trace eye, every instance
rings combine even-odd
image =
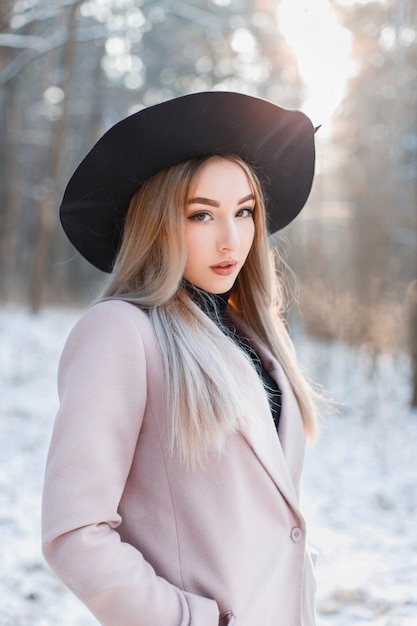
[[[242,208],[237,211],[236,216],[236,217],[240,217],[245,218],[252,217],[254,213],[254,208],[246,207],[247,208]]]
[[[199,211],[199,212],[193,214],[189,216],[188,217],[187,219],[200,223],[204,223],[210,220],[211,219],[211,215],[207,212],[203,211]]]

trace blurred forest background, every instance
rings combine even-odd
[[[299,281],[299,306],[306,331],[314,337],[368,346],[374,354],[405,349],[411,354],[416,382],[412,403],[417,406],[417,3],[413,0],[152,0],[0,0],[0,302],[20,302],[37,312],[43,305],[86,304],[102,275],[76,254],[59,227],[57,211],[66,182],[83,156],[110,125],[141,108],[187,92],[210,89],[236,90],[267,98],[285,107],[304,109],[321,128],[317,135],[317,176],[308,206],[297,221],[278,236]],[[324,109],[314,99],[304,65],[309,59]],[[343,41],[347,54],[343,68],[336,57]],[[314,55],[327,40],[327,54]],[[327,14],[318,12],[325,2]],[[292,43],[298,34],[298,50]]]

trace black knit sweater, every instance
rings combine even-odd
[[[250,357],[267,391],[272,415],[275,423],[276,429],[278,429],[281,407],[281,392],[275,380],[270,376],[256,352],[247,337],[241,335],[239,331],[231,320],[227,315],[227,305],[230,291],[222,294],[213,294],[196,287],[187,281],[184,281],[184,286],[191,298],[199,307],[221,330],[221,331],[234,340],[237,345]]]

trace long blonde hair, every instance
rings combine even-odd
[[[117,298],[131,302],[148,311],[161,349],[170,417],[168,427],[172,451],[191,468],[200,464],[210,455],[221,452],[228,436],[237,431],[242,420],[251,419],[241,391],[238,379],[230,365],[238,350],[235,344],[204,316],[200,315],[181,284],[187,254],[185,239],[185,213],[191,184],[208,158],[190,160],[161,171],[144,183],[132,198],[126,218],[122,242],[110,281],[101,299]],[[302,375],[283,318],[283,298],[275,267],[274,253],[269,247],[264,200],[260,182],[251,167],[237,156],[215,156],[208,159],[226,159],[238,165],[246,174],[255,197],[255,236],[250,252],[233,288],[229,301],[231,306],[270,349],[282,365],[297,398],[307,434],[312,439],[316,432],[316,411],[313,391]]]

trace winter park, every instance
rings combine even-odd
[[[302,371],[324,397],[317,440],[306,449],[300,499],[308,527],[307,542],[316,555],[317,626],[417,626],[417,141],[416,114],[417,8],[412,0],[229,0],[153,2],[133,0],[2,0],[0,7],[0,601],[0,626],[99,626],[99,622],[49,568],[41,549],[41,501],[48,447],[58,406],[57,373],[61,354],[70,331],[99,294],[105,274],[81,257],[64,233],[57,212],[67,182],[78,163],[106,130],[127,116],[175,97],[205,91],[239,92],[304,112],[314,122],[316,153],[314,186],[298,219],[270,238],[283,259],[276,264],[287,302],[283,316]]]

